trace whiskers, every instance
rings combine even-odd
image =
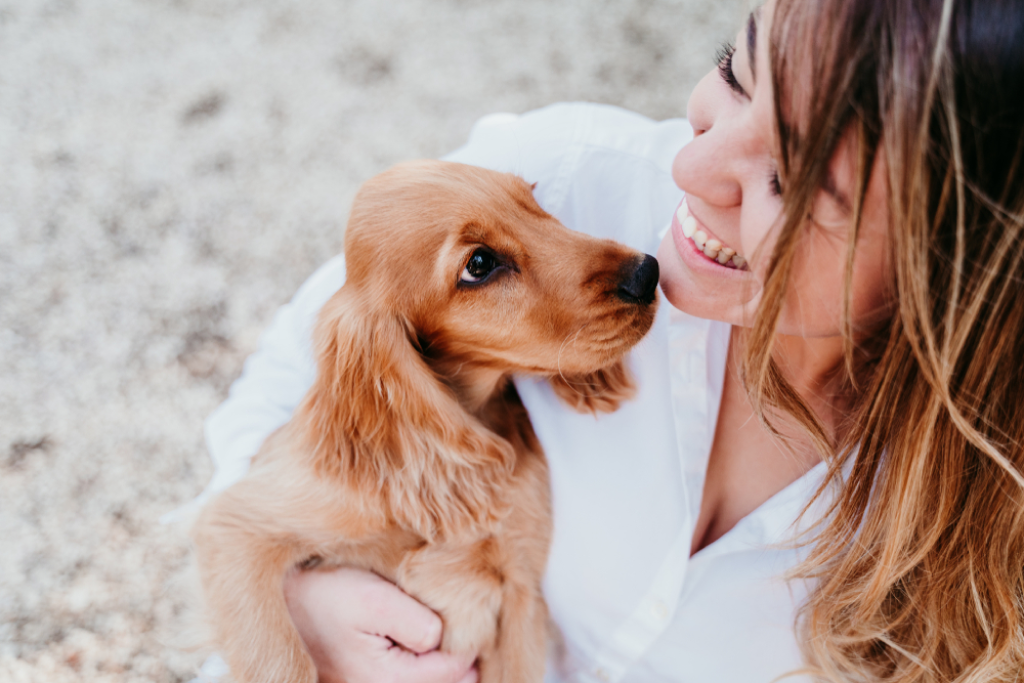
[[[597,388],[597,384],[592,382],[584,381],[579,381],[573,382],[563,373],[561,361],[562,354],[568,344],[570,344],[575,347],[581,333],[590,323],[584,323],[575,332],[566,336],[559,348],[556,358],[556,365],[559,376],[568,388],[569,388],[581,397],[591,396],[596,395],[591,392],[585,393],[578,390],[577,386],[593,389]]]

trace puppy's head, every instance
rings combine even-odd
[[[501,496],[515,457],[509,444],[488,430],[466,408],[466,394],[515,372],[547,376],[561,397],[580,411],[613,410],[634,388],[621,358],[651,327],[656,309],[657,261],[616,243],[570,231],[536,205],[530,184],[514,176],[454,163],[418,162],[400,165],[366,183],[356,197],[346,233],[347,284],[324,306],[316,333],[318,376],[300,411],[298,422],[320,466],[343,471],[347,481],[381,491],[402,524],[429,536],[502,516]]]
[[[630,392],[629,375],[620,369],[622,355],[648,332],[656,311],[657,261],[620,244],[571,231],[539,207],[533,197],[531,186],[519,177],[455,163],[417,162],[399,166],[368,182],[357,196],[345,241],[349,283],[408,322],[428,356],[451,361],[449,367],[489,367],[499,371],[550,376],[563,397],[580,410],[611,409]]]

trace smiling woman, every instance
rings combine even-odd
[[[653,122],[617,109],[592,105],[557,106],[521,115],[484,118],[452,160],[516,173],[532,184],[537,205],[568,227],[658,253],[661,289],[668,302],[629,359],[637,382],[637,398],[597,421],[560,408],[556,395],[600,400],[600,389],[516,377],[515,385],[550,463],[554,532],[543,590],[559,637],[548,664],[547,681],[647,683],[686,680],[766,681],[789,675],[822,681],[920,683],[1016,680],[1024,664],[1024,256],[1024,7],[1014,0],[770,0],[749,19],[690,98],[686,121]],[[426,606],[372,574],[295,570],[284,581],[289,610],[324,681],[476,681],[473,659],[436,651],[445,624]],[[346,280],[337,260],[325,266],[285,309],[227,403],[207,423],[212,451],[243,462],[266,434],[290,417],[294,403],[260,414],[245,397],[297,396],[313,382],[306,358],[311,317]],[[463,294],[533,275],[514,249],[471,244],[456,258]],[[606,295],[644,299],[652,292],[654,265],[644,258],[632,283]],[[537,329],[556,329],[574,305],[563,301],[542,311]],[[363,237],[383,251],[397,243],[384,231]],[[381,259],[355,259],[349,277],[377,267]],[[429,356],[437,330],[421,330],[420,348]],[[516,348],[542,345],[537,334],[515,336]],[[441,372],[451,391],[459,391],[457,366]],[[547,341],[571,350],[578,332]],[[452,327],[474,323],[469,306]],[[552,233],[538,242],[556,249],[561,237]],[[410,271],[404,260],[392,274],[397,281]],[[404,283],[414,295],[423,287],[415,278]]]

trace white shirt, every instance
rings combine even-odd
[[[780,578],[803,557],[802,551],[777,546],[792,538],[794,521],[822,480],[825,466],[819,465],[741,520],[732,530],[693,556],[689,554],[722,393],[729,325],[691,317],[663,302],[651,331],[629,358],[639,387],[638,396],[614,414],[593,418],[564,408],[544,382],[523,377],[515,382],[550,463],[555,531],[543,588],[563,643],[549,663],[546,682],[766,682],[803,666],[794,633],[795,610],[806,595],[807,585]],[[693,134],[684,119],[656,122],[613,107],[575,104],[553,106],[523,115],[495,114],[477,122],[466,145],[447,158],[518,174],[533,184],[538,203],[569,227],[653,253],[682,196],[670,177],[671,160]],[[201,500],[241,478],[266,435],[287,421],[314,378],[309,334],[317,311],[344,282],[344,262],[339,255],[316,272],[278,313],[227,399],[206,422],[206,440],[218,470]]]

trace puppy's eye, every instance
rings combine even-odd
[[[501,264],[493,255],[486,251],[482,250],[478,250],[473,253],[462,272],[460,278],[460,282],[471,283],[476,283],[483,280]]]

